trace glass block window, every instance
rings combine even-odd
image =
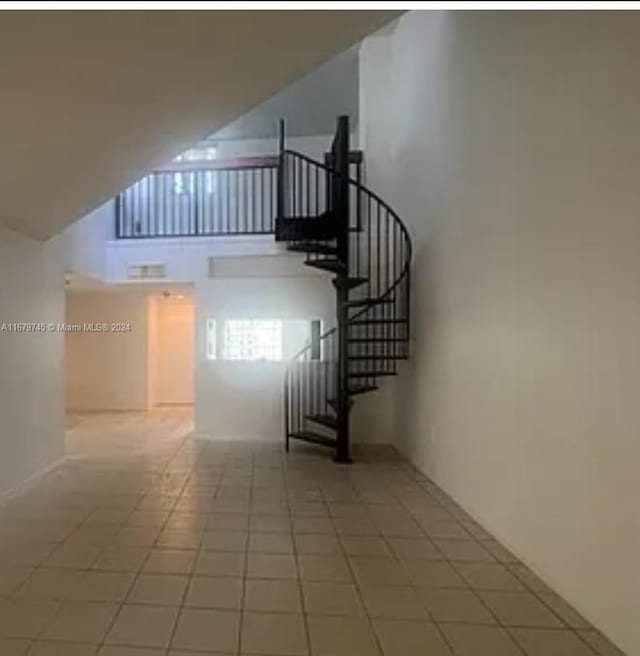
[[[217,357],[217,325],[215,319],[207,319],[206,326],[206,356],[208,360],[215,360]]]
[[[258,360],[279,361],[283,359],[283,321],[270,319],[235,319],[224,321],[222,341],[222,358],[226,360],[245,360],[254,361]]]

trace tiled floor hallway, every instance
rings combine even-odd
[[[153,415],[99,415],[71,418],[68,442],[74,457],[40,482],[36,488],[3,508],[0,517],[0,650],[1,656],[177,656],[255,654],[270,656],[584,656],[619,654],[600,636],[434,486],[389,450],[360,453],[356,465],[339,468],[323,453],[300,450],[285,458],[280,444],[206,443],[186,437],[190,427],[188,415],[164,413]]]

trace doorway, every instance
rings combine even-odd
[[[195,308],[193,298],[186,294],[164,294],[149,297],[148,312],[148,408],[182,405],[193,405],[194,401],[195,353]]]

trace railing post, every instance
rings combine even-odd
[[[339,116],[336,134],[332,150],[332,165],[334,169],[331,196],[332,209],[338,227],[337,247],[339,259],[344,267],[343,273],[339,273],[335,280],[337,295],[338,359],[337,376],[337,442],[335,460],[341,463],[350,463],[350,427],[349,417],[350,413],[348,351],[348,303],[349,288],[348,283],[349,269],[349,116]]]
[[[204,175],[197,171],[192,174],[194,183],[193,187],[194,227],[195,235],[200,235],[201,227],[201,217],[200,198],[204,199]]]
[[[114,212],[115,220],[115,234],[116,238],[120,238],[124,236],[123,233],[123,213],[122,209],[123,203],[123,198],[121,193],[115,196],[115,214]]]
[[[279,157],[277,175],[277,219],[285,218],[285,159],[286,137],[286,128],[285,119],[280,119],[278,125],[278,145]]]

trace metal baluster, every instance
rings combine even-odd
[[[212,223],[211,230],[212,234],[219,234],[222,229],[222,198],[223,194],[222,181],[222,172],[219,170],[215,170],[213,174],[213,182],[214,196],[212,206]]]
[[[247,169],[245,172],[245,181],[247,221],[248,229],[248,233],[256,233],[255,224],[255,184],[254,173],[252,169]]]

